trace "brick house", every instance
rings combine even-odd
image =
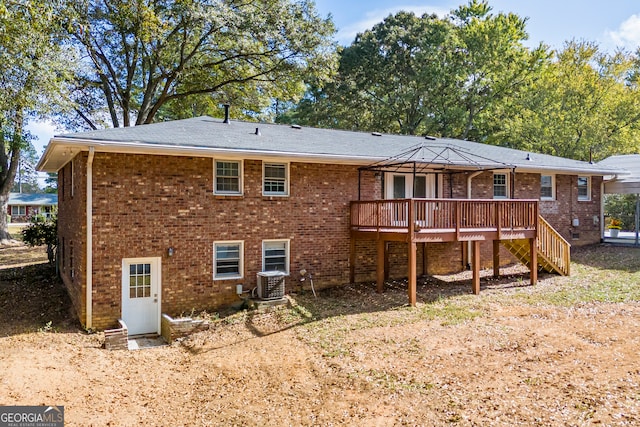
[[[610,169],[577,161],[464,141],[248,123],[202,117],[170,122],[73,134],[53,137],[38,165],[39,170],[58,172],[60,271],[81,321],[89,328],[102,329],[114,326],[124,318],[131,334],[159,332],[161,312],[174,316],[195,309],[216,309],[238,301],[237,284],[247,290],[256,287],[256,273],[269,270],[283,271],[288,290],[298,287],[302,268],[313,274],[316,287],[408,276],[415,287],[416,271],[432,274],[508,262],[514,261],[496,242],[529,242],[525,248],[535,248],[538,211],[571,244],[588,244],[600,241],[602,176],[615,173]],[[532,280],[537,270],[536,251],[530,251],[533,259]],[[379,212],[387,212],[388,224],[383,224]],[[485,222],[470,224],[472,215]],[[387,226],[395,228],[388,233],[380,232]],[[378,222],[368,229],[375,215]]]
[[[48,216],[57,209],[57,194],[14,193],[10,193],[7,208],[7,214],[11,218],[11,222],[16,223],[23,223],[28,221],[31,216],[41,214]]]

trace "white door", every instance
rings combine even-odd
[[[399,174],[387,173],[385,177],[385,199],[392,199],[415,198],[435,198],[436,192],[436,184],[435,175],[431,174],[429,175],[419,174],[415,176],[415,182],[412,174]]]
[[[129,335],[160,333],[161,258],[129,258],[122,261],[122,317],[128,328]]]

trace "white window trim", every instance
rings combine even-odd
[[[290,239],[272,239],[268,240],[262,240],[262,271],[265,271],[265,243],[286,242],[285,253],[285,274],[288,275],[290,274]]]
[[[217,158],[213,160],[213,193],[217,195],[230,196],[242,196],[244,187],[244,160],[231,159]],[[217,190],[217,162],[231,162],[239,164],[239,192],[226,192]]]
[[[591,183],[591,177],[589,176],[578,176],[578,178],[576,179],[582,178],[586,178],[587,180],[587,196],[586,198],[582,198],[579,194],[579,185],[578,187],[578,191],[577,200],[580,201],[591,201],[592,188]]]
[[[491,186],[492,191],[493,199],[503,200],[511,198],[510,197],[510,193],[511,195],[510,188],[510,173],[506,172],[494,172],[491,179],[492,187]],[[505,187],[506,185],[505,192],[506,196],[495,196],[495,176],[498,175],[504,175],[505,177]]]
[[[213,280],[229,280],[242,279],[244,276],[244,241],[215,241],[213,244]],[[220,276],[216,276],[217,265],[217,261],[216,257],[217,253],[216,246],[219,245],[230,245],[232,244],[237,244],[240,246],[239,251],[239,275],[227,276],[228,275]]]
[[[26,214],[26,206],[20,205],[12,205],[11,208],[11,216],[25,216]],[[24,208],[24,213],[20,213],[20,208]],[[13,213],[17,207],[18,213]]]
[[[290,188],[289,184],[290,180],[290,163],[286,162],[278,162],[262,161],[262,192],[263,196],[284,197],[288,197],[290,193]],[[265,182],[266,178],[265,174],[266,164],[284,165],[285,169],[285,188],[284,193],[276,192],[265,192]]]
[[[541,194],[540,200],[543,201],[552,201],[556,200],[556,175],[554,174],[541,174],[541,180],[542,180],[542,176],[550,176],[551,178],[552,197],[543,197]],[[542,182],[541,183],[541,190],[542,188]]]

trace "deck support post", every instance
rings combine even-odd
[[[494,278],[498,278],[500,274],[500,254],[499,256],[500,248],[500,241],[498,240],[494,240],[493,243],[493,276]]]
[[[530,239],[530,266],[529,264],[530,272],[530,279],[531,285],[535,285],[537,282],[538,265],[537,258],[537,238],[535,237]]]
[[[417,245],[413,240],[408,243],[408,290],[409,304],[414,307],[416,304],[417,296],[416,298],[417,280],[416,264],[417,256]]]
[[[478,295],[480,292],[480,241],[474,240],[472,243],[472,268],[473,272],[472,285],[472,290],[474,294]]]
[[[384,240],[380,239],[377,242],[377,251],[376,274],[377,272],[376,279],[377,287],[376,289],[378,293],[382,293],[384,291],[385,269],[385,247],[386,245]]]
[[[355,269],[356,253],[355,255],[356,249],[356,241],[355,237],[351,236],[350,243],[349,267],[349,277],[350,283],[355,283]]]
[[[422,271],[422,275],[425,276],[428,274],[428,269],[427,267],[428,263],[427,248],[427,244],[426,242],[422,244],[423,254],[423,258],[422,263],[423,266]]]

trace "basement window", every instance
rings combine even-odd
[[[227,279],[238,279],[243,277],[243,241],[223,241],[214,243],[214,280]]]
[[[279,271],[288,274],[289,272],[289,240],[265,240],[263,243],[263,258],[262,271]]]

